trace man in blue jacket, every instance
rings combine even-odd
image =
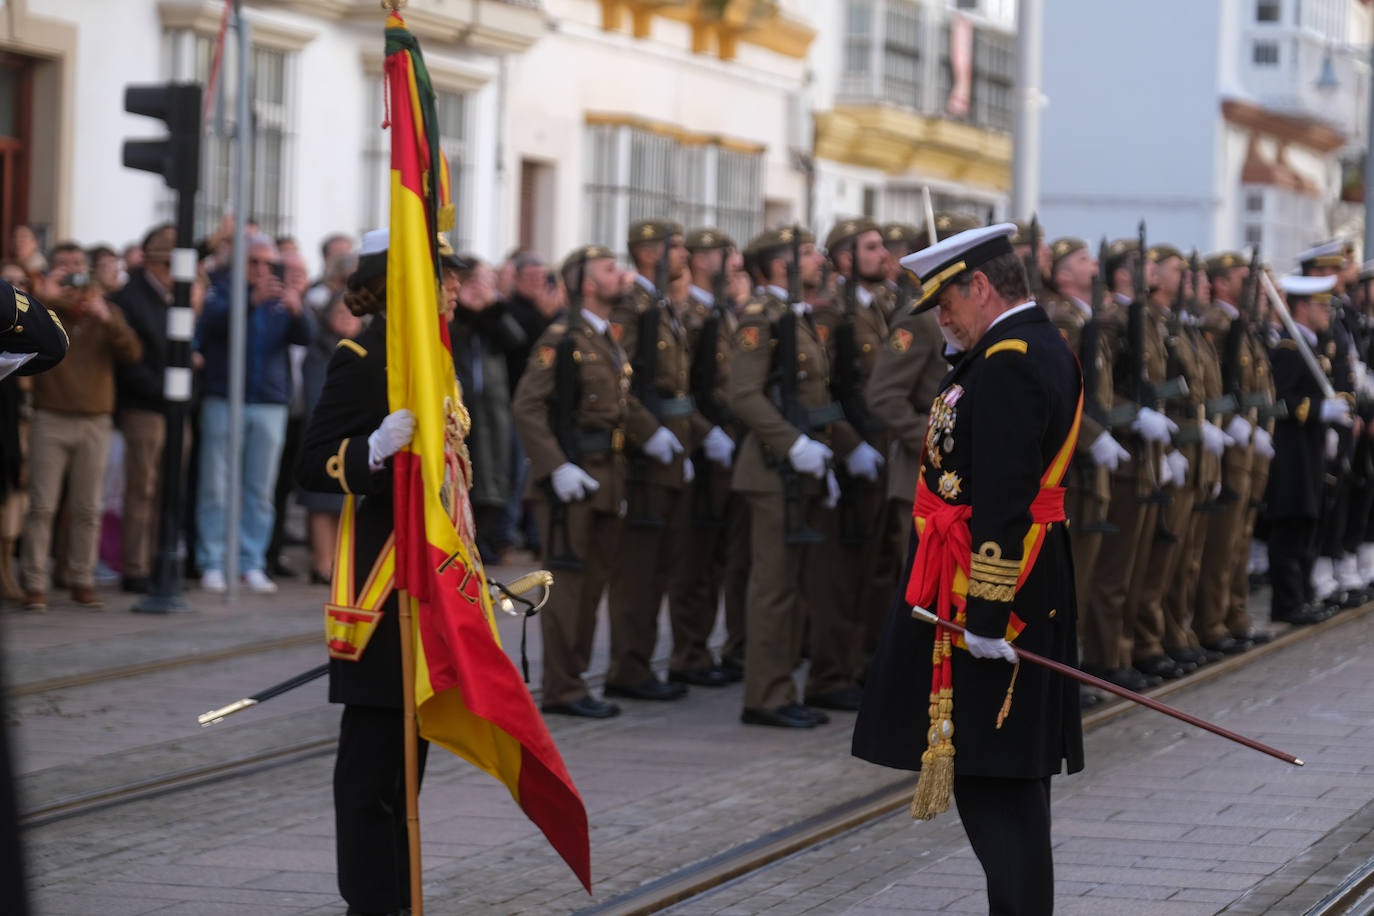
[[[243,423],[241,521],[238,549],[243,582],[255,592],[276,592],[276,585],[265,573],[265,554],[274,522],[273,493],[285,432],[291,387],[288,344],[308,345],[314,330],[297,294],[285,288],[279,275],[281,258],[270,237],[256,233],[249,236],[247,262],[248,302]],[[224,534],[227,491],[229,342],[228,333],[231,290],[225,282],[209,293],[196,332],[197,349],[203,358],[203,401],[200,418],[201,443],[198,488],[197,561],[202,573],[202,589],[224,592]]]

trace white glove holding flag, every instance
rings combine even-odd
[[[684,449],[681,443],[673,433],[665,427],[660,426],[645,443],[642,449],[646,454],[663,464],[670,464],[676,455],[683,453]]]
[[[862,478],[872,481],[876,481],[884,460],[880,453],[866,442],[862,442],[845,459],[848,472],[853,476]]]
[[[1131,428],[1148,441],[1163,443],[1168,443],[1172,435],[1178,432],[1178,425],[1160,413],[1149,408],[1142,407],[1139,411],[1137,417],[1132,421]]]
[[[1201,427],[1204,449],[1207,453],[1217,456],[1221,456],[1227,447],[1235,444],[1235,440],[1211,422],[1204,422]]]
[[[973,657],[981,659],[1000,659],[1013,664],[1017,661],[1017,656],[1013,648],[1005,638],[993,639],[980,636],[971,632],[965,631],[964,637],[969,652]]]
[[[821,479],[826,473],[827,462],[833,457],[833,452],[823,444],[802,434],[788,450],[788,458],[796,471]]]
[[[565,462],[554,469],[551,475],[551,483],[554,491],[559,500],[566,503],[580,500],[599,490],[599,483],[581,468],[573,463]]]
[[[1255,427],[1253,434],[1254,453],[1266,459],[1274,457],[1275,453],[1271,436],[1267,430],[1261,427]]]
[[[1244,417],[1237,413],[1226,427],[1226,432],[1234,441],[1235,445],[1243,448],[1249,443],[1254,426]]]
[[[410,443],[413,437],[417,419],[411,410],[403,408],[387,415],[378,428],[369,435],[368,440],[370,468],[375,471],[380,469],[385,459],[393,455]]]
[[[1130,454],[1106,431],[1102,431],[1090,446],[1090,452],[1096,465],[1106,467],[1109,471],[1116,472],[1121,462],[1130,461]]]
[[[719,426],[713,426],[705,438],[702,446],[708,460],[724,468],[731,467],[735,443]]]

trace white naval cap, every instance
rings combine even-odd
[[[382,228],[368,231],[363,234],[359,252],[359,256],[383,253],[389,249],[389,228]]]
[[[1280,277],[1280,286],[1289,297],[1305,298],[1327,294],[1336,286],[1336,276],[1314,277],[1290,274]]]
[[[900,264],[922,284],[921,298],[915,303],[914,312],[919,313],[935,307],[940,290],[966,273],[999,256],[1014,253],[1010,239],[1018,230],[1014,223],[1007,222],[989,226],[966,230],[900,259]]]
[[[1339,266],[1343,263],[1349,248],[1348,243],[1340,239],[1334,239],[1311,248],[1297,255],[1296,259],[1303,268],[1317,267]]]

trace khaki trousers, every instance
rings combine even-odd
[[[688,497],[679,508],[680,517],[672,520],[673,525],[685,525],[685,552],[672,569],[668,584],[669,610],[673,647],[669,668],[673,671],[689,671],[712,667],[716,662],[708,644],[716,619],[726,575],[726,554],[731,534],[730,504],[741,500],[730,491],[730,471],[711,465],[698,470],[698,474],[709,473],[712,516],[721,520],[718,527],[703,523],[696,515],[706,491],[688,487]]]
[[[1227,493],[1223,511],[1210,515],[1207,522],[1206,543],[1203,549],[1192,630],[1200,644],[1213,644],[1227,635],[1226,618],[1231,599],[1237,542],[1243,540],[1245,562],[1239,574],[1248,579],[1249,538],[1243,534],[1252,496],[1253,462],[1247,449],[1231,448],[1225,453],[1224,476]]]
[[[854,686],[863,669],[865,631],[875,603],[871,587],[889,549],[885,528],[886,512],[885,483],[873,484],[856,482],[835,510],[823,512],[817,529],[825,536],[824,553],[815,559],[826,568],[815,590],[808,589],[811,627],[809,636],[810,664],[805,692],[808,697]],[[868,543],[847,545],[841,539],[852,533],[841,529],[847,523],[866,536]],[[895,574],[885,574],[883,609],[890,605]],[[845,512],[853,513],[846,522]]]
[[[723,595],[725,614],[726,640],[721,657],[732,659],[742,664],[747,637],[746,614],[748,582],[751,559],[750,518],[748,502],[742,494],[732,493],[728,506],[728,529],[725,555],[723,559]]]
[[[1195,613],[1198,584],[1203,572],[1204,556],[1212,520],[1225,514],[1219,511],[1197,512],[1199,498],[1195,493],[1192,517],[1187,522],[1187,532],[1182,543],[1178,547],[1178,557],[1175,574],[1168,580],[1163,602],[1164,629],[1163,644],[1166,651],[1199,647],[1199,643],[1192,628]]]
[[[1165,627],[1163,603],[1165,594],[1178,569],[1182,546],[1188,534],[1193,518],[1195,491],[1192,486],[1167,488],[1173,500],[1159,509],[1159,524],[1148,533],[1153,541],[1144,562],[1137,560],[1132,579],[1133,602],[1137,605],[1134,615],[1134,637],[1130,659],[1142,660],[1163,654],[1163,642]]]
[[[1134,474],[1113,474],[1107,520],[1117,531],[1103,535],[1087,600],[1079,602],[1082,609],[1080,631],[1084,666],[1111,671],[1130,665],[1136,605],[1129,600],[1132,580],[1137,563],[1146,560],[1154,534],[1157,505],[1139,502],[1139,484]],[[1140,453],[1132,455],[1132,465]]]
[[[1255,625],[1248,612],[1249,586],[1249,551],[1258,514],[1259,506],[1265,493],[1270,469],[1270,459],[1255,456],[1251,470],[1251,487],[1244,520],[1233,547],[1231,562],[1232,572],[1229,585],[1229,598],[1225,618],[1226,629],[1232,634],[1247,634]]]
[[[66,483],[70,522],[67,538],[65,581],[69,587],[93,587],[102,512],[102,495],[112,424],[110,414],[90,415],[68,414],[39,409],[35,411],[30,432],[29,471],[29,510],[25,522],[21,563],[21,580],[26,592],[46,592],[49,585],[48,558],[52,542],[53,520]]]
[[[1101,524],[1106,518],[1110,501],[1102,498],[1093,488],[1083,486],[1080,475],[1070,469],[1072,483],[1067,487],[1066,506],[1075,576],[1075,589],[1080,607],[1086,607],[1092,591],[1095,569],[1103,540],[1103,534],[1099,531],[1085,531],[1086,528]],[[1084,614],[1079,617],[1081,630],[1084,618],[1088,615]]]
[[[610,630],[610,661],[606,683],[627,686],[641,683],[655,676],[651,666],[660,612],[670,579],[677,565],[683,561],[690,522],[691,488],[686,486],[676,489],[654,484],[645,484],[645,504],[667,524],[662,528],[638,527],[626,522],[617,571],[611,578],[609,596]]]
[[[161,490],[161,467],[166,434],[165,416],[159,412],[127,408],[118,414],[119,426],[126,443],[124,466],[125,478],[122,518],[122,561],[124,578],[149,577],[160,524]]]
[[[618,515],[592,510],[586,501],[568,504],[568,540],[571,550],[584,562],[581,570],[555,569],[556,586],[551,590],[548,602],[538,615],[542,639],[542,703],[549,704],[572,702],[588,695],[588,689],[582,677],[590,665],[598,608],[607,584],[614,572],[622,537],[623,521]],[[550,530],[550,505],[545,498],[532,503],[546,560],[553,540]]]

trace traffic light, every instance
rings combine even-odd
[[[195,197],[199,183],[202,89],[199,84],[173,84],[126,86],[125,110],[130,113],[161,119],[168,125],[170,136],[160,140],[126,140],[123,145],[122,164],[127,167],[161,174],[169,187],[188,198]]]

